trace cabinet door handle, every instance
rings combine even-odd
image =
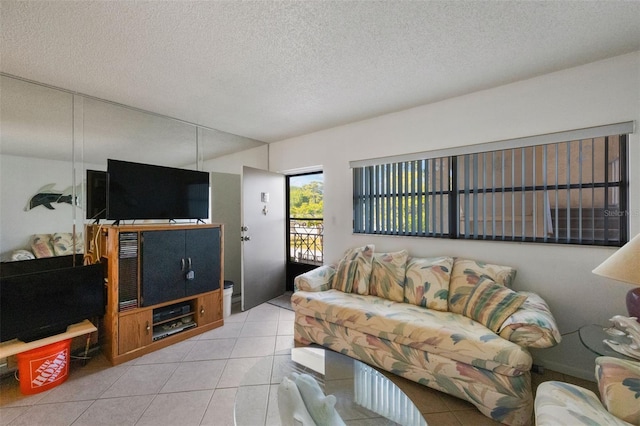
[[[146,323],[146,333],[148,336],[150,329],[150,325],[148,320]]]
[[[188,269],[191,269],[192,267],[192,261],[190,257],[188,259]]]
[[[204,316],[205,311],[204,306],[201,306],[200,313],[201,316]]]
[[[184,271],[185,269],[185,259],[183,258],[181,258],[181,271]]]

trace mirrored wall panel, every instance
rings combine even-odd
[[[35,252],[40,256],[55,256],[54,235],[68,238],[73,233],[73,215],[81,212],[81,204],[73,200],[73,178],[72,169],[73,147],[73,98],[72,94],[2,76],[0,80],[0,190],[1,242],[2,260],[8,260],[18,248],[25,250],[15,254],[16,258],[27,258]]]
[[[107,171],[107,159],[111,159],[196,170],[202,170],[203,161],[263,145],[263,142],[224,132],[134,108],[5,75],[0,75],[0,216],[0,256],[2,261],[68,253],[70,249],[82,253],[84,240],[81,235],[85,223],[90,222],[87,213],[87,170]]]

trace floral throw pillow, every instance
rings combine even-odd
[[[510,288],[516,275],[516,270],[510,266],[506,266],[491,264],[479,261],[464,259],[455,259],[451,276],[451,280],[449,289],[448,310],[455,313],[461,314],[466,304],[468,296],[476,285],[485,278]]]
[[[408,253],[405,249],[401,251],[392,253],[378,253],[373,256],[371,277],[369,289],[369,294],[381,297],[388,300],[399,302],[403,302],[404,293],[406,266],[406,262],[408,257]]]
[[[369,282],[371,275],[373,254],[375,249],[374,245],[368,245],[366,246],[347,250],[337,266],[336,271],[331,283],[331,288],[347,293],[355,293],[365,295],[369,293]]]
[[[598,387],[603,404],[610,413],[619,418],[633,425],[640,425],[640,364],[634,361],[620,359],[608,356],[596,357],[596,378],[598,383]]]
[[[54,250],[55,255],[58,256],[70,255],[74,253],[74,248],[73,233],[55,233],[52,237],[52,242]],[[84,245],[82,233],[76,234],[75,249],[75,253],[84,253]]]
[[[404,302],[428,308],[446,312],[448,309],[448,300],[450,279],[453,263],[453,258],[449,257],[425,258],[417,258],[413,257],[408,259],[407,263],[404,296]]]
[[[50,234],[34,234],[31,239],[31,247],[32,251],[36,258],[41,258],[52,257],[55,255],[53,246],[51,243],[51,238]]]
[[[14,251],[11,256],[11,261],[33,260],[35,257],[33,253],[27,250],[21,249]]]
[[[496,333],[507,318],[513,314],[526,300],[527,296],[516,292],[491,280],[485,279],[474,287],[469,296],[463,310],[463,315],[476,321],[479,322]]]

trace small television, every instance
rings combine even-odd
[[[95,220],[106,219],[107,201],[107,171],[86,170],[86,220]]]
[[[107,170],[107,220],[156,219],[207,219],[209,210],[209,173],[205,172],[109,159]]]
[[[8,341],[16,338],[25,342],[36,340],[65,332],[68,326],[91,318],[103,316],[105,312],[104,268],[102,264],[71,267],[18,275],[0,277],[0,342]]]

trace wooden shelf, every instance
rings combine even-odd
[[[87,319],[80,323],[73,324],[68,327],[66,332],[41,339],[26,343],[16,339],[0,344],[0,359],[8,357],[23,352],[41,347],[79,336],[97,331],[97,328]]]

